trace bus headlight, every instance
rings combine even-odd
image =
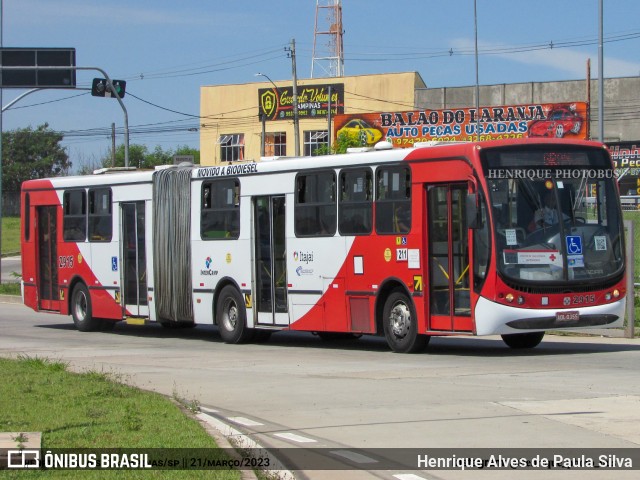
[[[616,298],[618,298],[620,295],[620,293],[618,289],[614,289],[613,293],[613,297]]]
[[[512,303],[514,299],[514,297],[512,293],[508,293],[505,297],[506,301],[510,303]]]

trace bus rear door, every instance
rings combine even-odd
[[[60,297],[58,283],[58,263],[57,242],[58,228],[57,213],[58,207],[54,206],[38,206],[36,209],[37,215],[36,226],[37,250],[36,254],[37,262],[37,278],[38,308],[41,310],[60,311]]]
[[[144,200],[134,202],[121,202],[121,214],[122,250],[121,254],[123,297],[122,301],[127,314],[134,316],[148,316],[149,312],[147,297],[147,272],[146,265],[145,204]]]

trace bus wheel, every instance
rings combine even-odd
[[[542,340],[546,332],[531,332],[533,333],[510,334],[506,334],[501,336],[503,340],[506,345],[513,349],[524,349],[533,348],[537,346]]]
[[[399,353],[413,353],[422,350],[428,344],[430,337],[418,334],[417,329],[417,319],[413,305],[411,301],[407,295],[400,291],[395,291],[390,294],[385,303],[383,313],[384,332],[388,344],[393,351]]]
[[[102,327],[102,320],[93,317],[92,312],[91,301],[87,287],[83,283],[79,283],[74,287],[71,299],[71,312],[74,323],[77,329],[84,332],[95,331],[99,331]]]
[[[244,301],[237,289],[230,285],[222,289],[217,303],[216,314],[216,318],[220,334],[222,338],[225,342],[234,344],[246,342],[252,338],[253,331],[246,326],[246,313]]]

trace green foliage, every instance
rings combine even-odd
[[[130,144],[129,149],[129,166],[144,169],[152,169],[159,165],[164,165],[173,164],[173,155],[193,155],[195,164],[200,164],[200,151],[186,146],[178,147],[175,151],[171,149],[163,150],[161,146],[157,145],[151,153],[145,145],[134,144]],[[101,159],[101,165],[97,168],[117,167],[121,167],[125,166],[125,152],[124,145],[122,144],[116,147],[115,166],[110,152]],[[90,173],[94,169],[89,166],[89,171],[82,171],[83,174]]]
[[[351,133],[344,132],[340,133],[330,149],[326,146],[322,146],[315,150],[314,155],[327,155],[331,153],[338,154],[342,154],[346,153],[348,148],[362,147],[363,145],[362,140],[358,134],[354,132]]]
[[[64,136],[50,129],[49,124],[45,123],[34,129],[30,127],[4,132],[2,137],[3,167],[2,186],[4,191],[19,191],[22,182],[30,179],[66,175],[72,165],[65,150],[60,144]]]
[[[114,375],[95,371],[79,374],[69,372],[67,363],[39,357],[21,356],[14,360],[0,358],[0,369],[3,373],[3,380],[0,385],[0,432],[42,432],[42,449],[113,448],[158,449],[158,453],[151,452],[150,460],[163,457],[160,449],[188,448],[195,456],[223,460],[228,459],[224,450],[218,449],[214,441],[196,420],[186,415],[170,400],[155,393],[142,391],[114,380]],[[29,479],[118,479],[122,478],[205,479],[234,480],[240,478],[238,470],[150,470],[146,471],[86,470],[38,470],[23,472]],[[26,433],[16,433],[13,440],[21,442],[26,440]],[[10,479],[25,475],[9,475]]]
[[[2,236],[1,255],[17,255],[20,251],[20,217],[2,217]]]

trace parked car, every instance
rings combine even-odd
[[[556,107],[548,114],[546,120],[534,120],[529,127],[529,137],[550,137],[563,138],[569,132],[574,134],[578,134],[583,124],[583,119],[580,115],[570,108],[566,107]]]
[[[352,119],[345,124],[342,128],[338,130],[337,135],[338,137],[341,133],[354,134],[359,136],[363,146],[368,145],[372,145],[378,142],[382,137],[382,132],[378,129],[371,126],[368,123],[361,119]]]

